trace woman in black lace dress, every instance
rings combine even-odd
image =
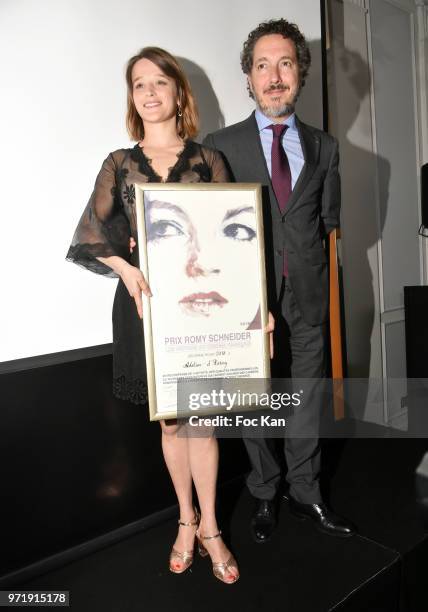
[[[119,278],[113,309],[113,335],[114,393],[117,397],[139,404],[147,403],[147,392],[143,336],[141,320],[142,310],[141,291],[150,296],[150,290],[138,266],[136,253],[130,254],[130,236],[137,236],[134,182],[228,182],[229,176],[220,155],[192,141],[197,131],[197,110],[188,81],[177,61],[166,51],[153,47],[147,47],[129,60],[126,73],[128,94],[127,126],[131,137],[139,142],[131,149],[121,149],[109,154],[102,164],[93,192],[76,230],[67,258],[97,273]],[[221,538],[215,515],[215,502],[218,461],[218,446],[215,437],[189,437],[177,435],[180,425],[175,421],[161,421],[163,454],[178,498],[180,510],[179,531],[170,556],[170,571],[181,573],[191,566],[196,534],[203,554],[207,551],[212,558],[214,575],[225,583],[233,583],[239,578],[238,565]],[[200,507],[200,516],[192,502],[192,479],[195,485]]]

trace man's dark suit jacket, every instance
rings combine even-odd
[[[340,199],[340,179],[338,171],[338,143],[333,137],[296,119],[296,124],[300,137],[305,163],[287,204],[285,214],[281,213],[271,182],[264,155],[254,112],[247,119],[209,135],[204,139],[204,144],[221,152],[225,160],[234,181],[262,183],[268,286],[268,296],[271,309],[275,311],[274,306],[278,299],[282,285],[284,248],[288,261],[289,281],[304,319],[308,325],[321,325],[328,317],[328,276],[326,255],[322,241],[328,233],[339,225]]]

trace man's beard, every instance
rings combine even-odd
[[[255,101],[258,109],[266,116],[272,118],[276,118],[290,115],[294,113],[296,101],[297,101],[300,91],[300,87],[291,101],[291,102],[281,104],[280,106],[276,105],[272,105],[264,104],[258,96],[254,95]],[[272,87],[267,91],[276,91],[274,90],[284,91],[284,88],[276,87]]]

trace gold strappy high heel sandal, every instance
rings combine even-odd
[[[180,574],[184,572],[192,565],[194,556],[194,550],[181,552],[178,551],[173,547],[170,554],[169,563],[169,568],[171,572],[175,573]],[[178,525],[187,527],[194,526],[198,526],[200,521],[200,515],[197,509],[194,507],[195,516],[194,520],[189,522],[183,522],[178,519]],[[178,560],[183,563],[183,567],[180,569],[175,569],[173,566],[174,561]]]
[[[226,562],[212,562],[213,573],[215,577],[226,584],[234,584],[239,578],[239,572],[237,562],[231,553]],[[196,535],[198,542],[198,551],[201,557],[205,557],[210,554],[203,544],[202,540],[208,540],[220,537],[222,532],[220,531],[216,534],[212,536],[202,536],[197,530]],[[226,572],[230,572],[231,577],[234,574],[229,570],[232,568],[238,569],[238,573],[234,578],[229,580],[225,579]]]

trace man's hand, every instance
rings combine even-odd
[[[271,359],[273,359],[274,353],[274,349],[273,334],[275,326],[275,321],[273,316],[271,312],[269,312],[268,315],[268,323],[265,329],[265,332],[269,334],[270,356]]]
[[[135,249],[136,243],[136,242],[133,237],[130,237],[129,246],[131,255],[133,252],[134,247]]]

